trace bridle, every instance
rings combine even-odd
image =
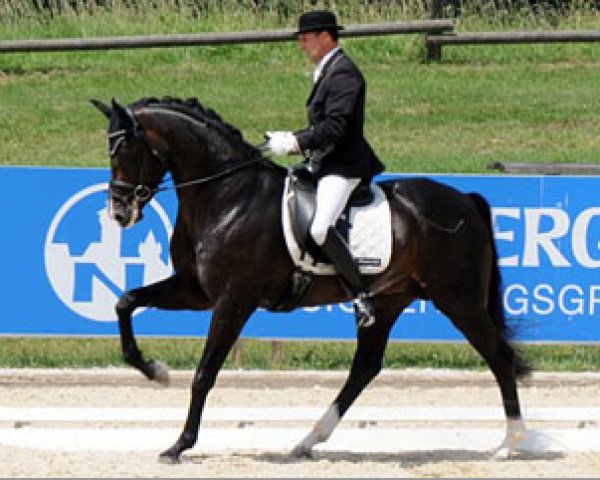
[[[121,180],[110,180],[109,189],[111,195],[116,201],[124,203],[133,202],[140,204],[146,203],[158,192],[172,189],[177,190],[193,186],[200,186],[228,176],[252,164],[264,161],[263,156],[259,156],[209,176],[168,186],[160,186],[168,180],[162,180],[154,187],[144,181],[146,163],[142,163],[138,182],[134,183]],[[130,108],[124,107],[132,124],[131,128],[117,130],[108,134],[108,149],[110,158],[115,156],[125,140],[133,139],[141,142],[153,158],[157,160],[160,164],[165,165],[169,162],[169,158],[151,145],[147,138],[144,130],[139,124]],[[256,147],[262,151],[266,145],[262,143]],[[126,191],[123,195],[118,191]]]
[[[133,202],[142,204],[150,200],[160,189],[159,184],[155,186],[150,186],[144,178],[146,175],[146,161],[141,164],[138,183],[135,183],[112,179],[109,183],[109,190],[112,198],[121,203]],[[150,154],[152,158],[156,159],[160,164],[166,164],[168,160],[160,151],[149,143],[144,130],[139,124],[132,111],[127,107],[124,108],[132,124],[131,128],[121,129],[108,133],[108,153],[111,158],[117,155],[119,149],[127,139],[133,139],[141,142]],[[123,194],[118,192],[126,192]]]

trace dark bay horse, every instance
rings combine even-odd
[[[134,339],[131,317],[136,308],[149,307],[171,310],[213,310],[205,347],[192,383],[189,411],[182,433],[175,443],[160,455],[161,460],[177,462],[182,452],[196,444],[205,401],[229,352],[246,322],[257,308],[274,309],[294,270],[282,233],[281,202],[286,170],[263,157],[260,150],[245,141],[240,132],[195,100],[142,99],[126,107],[113,100],[110,106],[96,100],[92,103],[110,119],[108,131],[111,174],[109,201],[111,216],[124,228],[140,221],[142,209],[162,186],[165,174],[170,171],[180,206],[169,247],[175,274],[162,281],[126,292],[116,304],[124,360],[150,379],[168,384],[168,369],[161,363],[144,359]],[[381,369],[383,356],[391,328],[401,313],[414,299],[429,299],[444,313],[488,364],[500,388],[507,424],[506,439],[495,453],[504,457],[520,446],[526,435],[517,392],[517,379],[529,370],[511,345],[501,300],[501,281],[491,223],[490,206],[479,194],[464,194],[448,186],[423,178],[410,178],[380,183],[390,204],[393,236],[391,264],[382,273],[368,276],[369,290],[374,293],[377,321],[373,327],[357,329],[357,345],[349,375],[343,387],[321,419],[291,453],[297,456],[310,456],[313,445],[326,440],[357,397]],[[297,307],[349,301],[348,294],[335,276],[318,276]]]

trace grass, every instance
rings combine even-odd
[[[446,172],[483,173],[491,161],[570,162],[594,163],[600,148],[600,97],[595,93],[600,79],[600,52],[583,50],[568,62],[560,57],[546,62],[534,61],[514,50],[519,61],[508,63],[497,60],[486,64],[453,62],[449,48],[444,62],[437,66],[385,56],[380,50],[397,49],[406,39],[346,40],[345,47],[362,67],[368,80],[367,136],[390,171]],[[305,125],[304,100],[309,88],[308,67],[293,43],[274,46],[248,46],[118,52],[70,53],[4,56],[0,57],[0,118],[3,149],[0,153],[0,165],[106,166],[105,137],[106,121],[89,105],[88,98],[99,98],[106,101],[113,97],[128,103],[145,96],[164,96],[197,97],[243,131],[248,141],[258,143],[265,131],[273,129],[297,129]]]
[[[362,68],[368,81],[366,134],[390,171],[484,173],[492,161],[567,162],[595,163],[600,146],[600,97],[595,93],[600,79],[600,50],[596,44],[571,44],[445,47],[442,63],[426,64],[424,38],[420,35],[343,39],[343,46]],[[297,129],[305,126],[304,102],[310,88],[310,66],[294,42],[277,44],[92,52],[67,52],[0,55],[0,138],[2,145],[0,165],[106,166],[105,121],[89,104],[88,98],[116,99],[128,103],[145,96],[197,97],[243,131],[249,142],[258,143],[267,129]],[[296,18],[292,6],[284,16],[275,2],[265,2],[262,10],[253,13],[245,2],[206,2],[206,11],[197,12],[198,3],[175,6],[166,0],[149,4],[137,1],[138,9],[126,8],[117,1],[111,11],[92,6],[50,17],[47,12],[0,16],[11,20],[0,24],[0,38],[42,38],[292,27]],[[343,23],[381,21],[402,18],[426,18],[428,14],[418,2],[394,3],[387,9],[375,2],[346,1],[338,6]],[[492,16],[465,14],[456,21],[458,29],[553,28],[546,16],[517,11],[497,12]],[[558,28],[581,28],[598,23],[598,13],[582,7],[554,19]],[[280,163],[295,161],[281,158]]]
[[[597,163],[600,149],[600,95],[600,49],[597,44],[500,45],[444,47],[442,62],[427,64],[422,35],[343,39],[342,45],[361,67],[368,81],[366,134],[390,172],[485,173],[491,161]],[[197,97],[242,131],[249,142],[258,143],[266,130],[299,128],[305,125],[304,102],[310,88],[311,67],[293,42],[279,44],[116,51],[20,54],[0,54],[0,165],[107,166],[105,120],[89,103],[90,98],[131,102],[146,96]],[[128,3],[109,0],[104,8],[93,2],[75,2],[76,8],[36,11],[29,0],[0,0],[0,39],[50,38],[246,30],[293,27],[302,2],[284,0],[255,3],[236,0],[177,2],[170,0],[139,0]],[[0,367],[78,367],[122,365],[117,339],[79,338],[0,338]],[[455,20],[456,31],[597,28],[600,15],[589,1],[574,0],[561,10],[533,10],[515,2],[492,8],[493,2],[478,0],[469,3]],[[281,360],[273,366],[270,342],[245,341],[242,368],[323,369],[348,369],[353,351],[353,343],[285,342]],[[392,343],[386,352],[386,368],[421,367],[484,368],[481,361],[466,344],[416,344]],[[429,18],[429,12],[420,1],[376,2],[364,0],[341,0],[334,5],[343,24]],[[599,370],[600,349],[593,346],[525,345],[523,349],[535,368],[555,370]],[[150,356],[167,361],[173,368],[194,368],[204,341],[188,339],[141,339],[141,346]],[[231,357],[225,367],[236,367]],[[280,163],[296,161],[281,157]]]
[[[59,368],[124,367],[118,338],[65,338],[61,337],[35,338],[8,337],[0,339],[0,368]],[[303,369],[326,370],[346,370],[350,368],[355,346],[353,342],[326,342],[286,341],[281,344],[280,358],[274,358],[271,341],[245,339],[242,343],[242,349],[237,361],[233,353],[229,355],[224,368],[298,370]],[[391,342],[386,351],[384,359],[384,368],[394,369],[411,368],[449,368],[487,370],[481,359],[467,343],[425,343]],[[548,371],[600,371],[600,348],[592,345],[518,345],[519,350],[535,370]],[[195,369],[204,345],[204,339],[182,338],[140,338],[139,343],[147,358],[165,361],[173,369]]]

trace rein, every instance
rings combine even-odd
[[[254,163],[262,162],[262,157],[257,157],[220,172],[209,176],[198,179],[180,183],[172,185],[174,187],[161,187],[155,190],[158,191],[163,191],[171,189],[180,189],[196,185],[203,185],[219,179],[224,178]]]
[[[206,177],[176,184],[172,187],[160,187],[155,191],[163,191],[171,189],[171,188],[176,190],[190,186],[199,185],[203,185],[219,179],[224,178],[254,163],[258,163],[263,161],[263,157],[256,157],[252,159],[213,175]],[[254,146],[263,152],[266,148],[267,142],[264,141]]]
[[[177,190],[197,185],[204,185],[219,179],[225,178],[234,173],[245,168],[249,165],[263,161],[261,157],[255,158],[207,177],[197,179],[168,186],[164,186],[153,188],[143,184],[135,184],[118,180],[111,180],[110,187],[115,187],[130,190],[132,197],[141,201],[146,201],[157,193],[162,191]],[[114,196],[119,197],[121,196],[113,193]],[[163,183],[167,180],[164,180],[160,183]]]

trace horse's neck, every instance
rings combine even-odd
[[[173,177],[176,181],[183,182],[190,181],[217,174],[222,171],[244,161],[240,146],[226,138],[213,126],[200,120],[180,112],[160,107],[156,107],[143,110],[140,112],[146,128],[153,131],[168,144],[172,163],[170,166]]]
[[[220,175],[224,172],[248,161],[239,145],[235,145],[229,142],[208,126],[203,126],[198,122],[191,120],[193,129],[188,125],[183,125],[174,131],[185,132],[172,139],[172,170],[173,178],[180,182],[189,182]],[[188,132],[196,132],[192,135]]]
[[[280,204],[283,191],[284,178],[281,172],[264,165],[252,165],[219,179],[201,184],[179,189],[177,193],[178,197],[178,210],[177,223],[181,223],[180,228],[175,229],[185,236],[191,236],[192,241],[207,234],[211,235],[222,228],[225,222],[237,222],[241,218],[254,218],[257,214],[267,222],[266,212],[273,212],[272,206]],[[269,220],[276,222],[278,217],[274,216]]]
[[[275,165],[255,157],[259,154],[241,140],[230,136],[211,124],[210,119],[205,123],[200,120],[179,112],[156,107],[146,119],[150,128],[154,129],[159,136],[169,142],[171,162],[170,169],[175,183],[190,185],[177,192],[188,196],[190,191],[202,192],[202,196],[209,198],[210,192],[221,198],[229,192],[241,192],[255,184],[257,175],[263,175],[263,179],[273,177],[275,189],[279,188],[277,181],[283,186],[283,173]],[[257,159],[262,166],[254,164],[245,166]]]

